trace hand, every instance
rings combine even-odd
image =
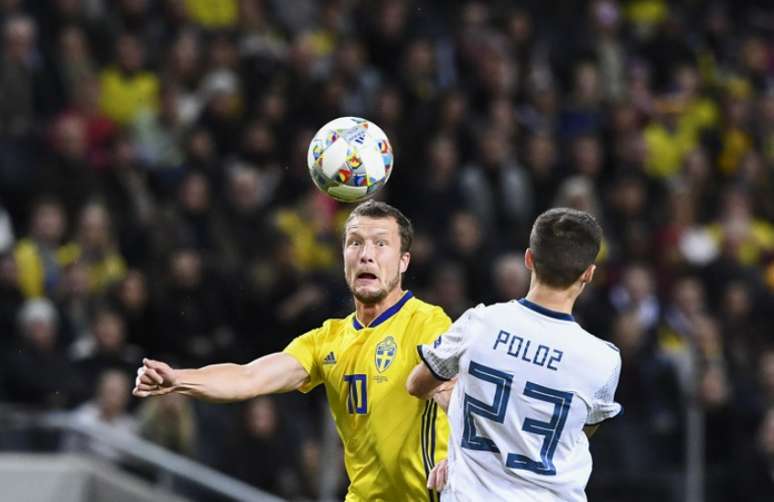
[[[437,464],[432,469],[428,476],[427,484],[427,488],[434,490],[439,493],[442,491],[446,484],[448,476],[448,470],[447,459],[443,459]]]
[[[139,397],[155,396],[167,394],[173,391],[177,382],[175,371],[166,363],[145,358],[143,358],[143,365],[137,371],[137,376],[135,382],[135,386],[132,392],[134,396]]]

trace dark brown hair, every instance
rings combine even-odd
[[[535,272],[539,281],[549,286],[564,289],[572,285],[595,260],[600,250],[602,235],[601,227],[591,215],[585,212],[568,208],[555,208],[542,213],[536,220],[532,228],[529,245],[533,255]]]
[[[373,218],[394,218],[398,224],[401,242],[401,253],[409,252],[412,244],[414,232],[412,223],[400,210],[386,203],[373,200],[368,200],[355,207],[347,218],[345,226],[348,225],[353,218],[359,216]]]

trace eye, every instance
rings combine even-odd
[[[377,240],[377,245],[381,247],[383,247],[387,245],[387,242],[383,240],[379,240],[378,242]]]

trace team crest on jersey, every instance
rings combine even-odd
[[[397,344],[392,336],[389,336],[377,344],[375,352],[375,364],[377,369],[380,373],[386,370],[391,365],[395,358],[397,353]]]

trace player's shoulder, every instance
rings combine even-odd
[[[444,320],[450,322],[450,319],[442,307],[426,302],[414,296],[407,302],[406,306],[414,319],[421,321]]]
[[[603,339],[593,334],[578,324],[578,329],[584,337],[584,342],[594,349],[594,351],[597,355],[610,361],[612,365],[620,364],[621,357],[620,354],[620,349],[613,343]]]
[[[497,302],[489,304],[479,304],[468,310],[475,314],[492,313],[511,312],[517,308],[517,302],[514,300],[504,302]]]
[[[461,316],[470,319],[499,319],[504,316],[510,319],[520,311],[517,302],[513,301],[509,301],[507,302],[497,302],[489,304],[482,303],[470,308]]]
[[[324,321],[322,325],[312,330],[316,336],[323,337],[333,336],[334,337],[338,336],[345,330],[348,325],[352,324],[354,313],[344,318],[330,318]]]

